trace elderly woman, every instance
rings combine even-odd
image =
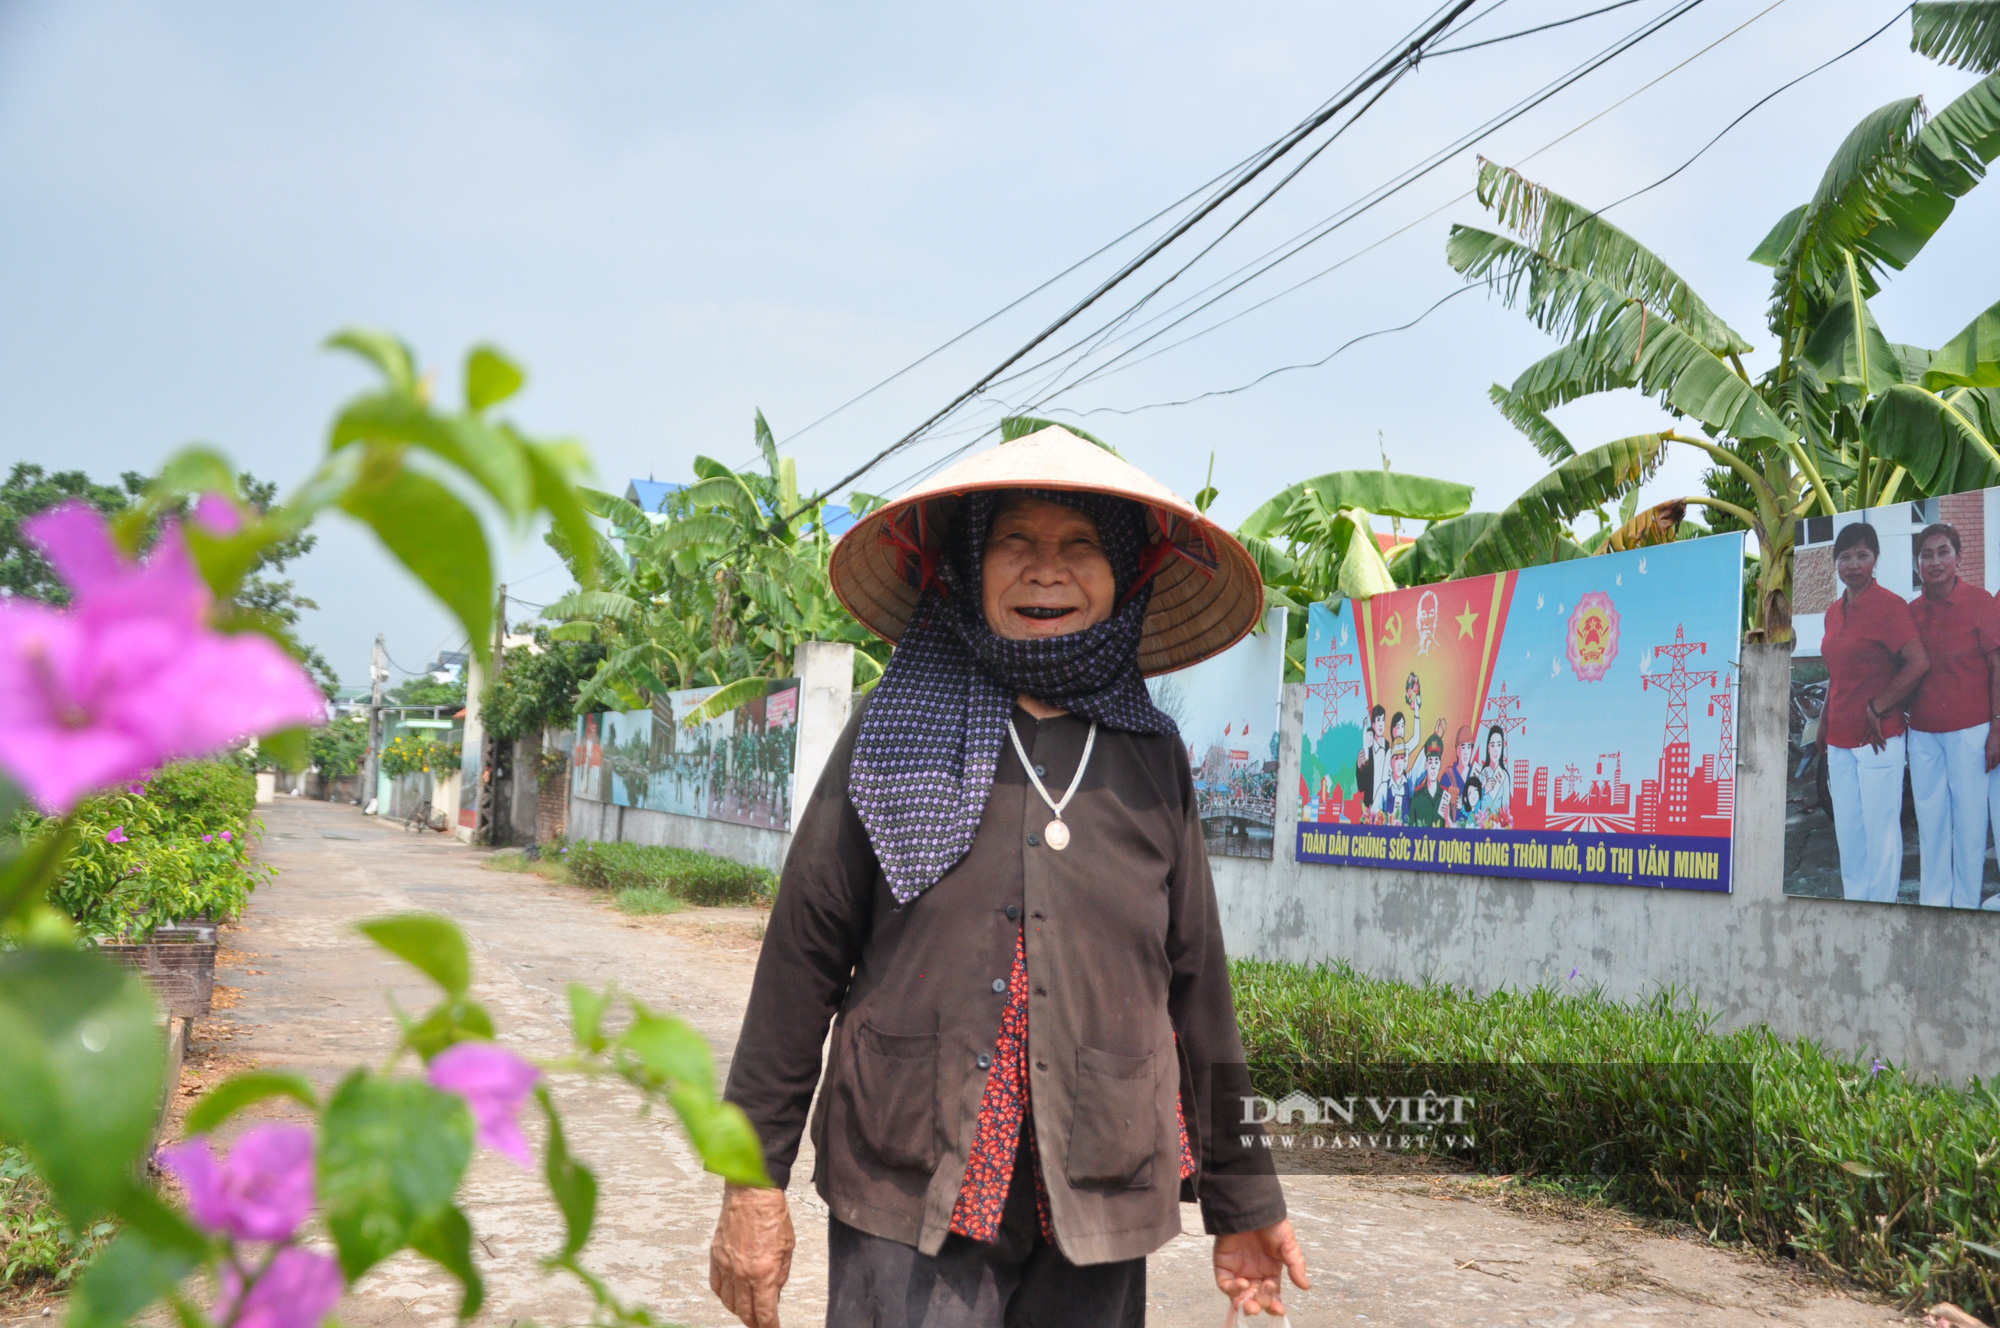
[[[1829,678],[1828,696],[1818,730],[1818,745],[1824,755],[1845,899],[1896,903],[1903,860],[1902,791],[1906,757],[1902,703],[1926,672],[1929,663],[1906,601],[1874,580],[1880,548],[1877,532],[1863,521],[1842,527],[1834,542],[1835,571],[1845,590],[1825,612],[1822,654]]]
[[[1990,722],[2000,711],[2000,618],[1992,595],[1960,579],[1961,538],[1954,526],[1935,523],[1918,534],[1916,548],[1921,593],[1909,603],[1914,628],[1929,664],[1908,703],[1908,763],[1920,837],[1920,902],[1925,905],[1978,908],[1981,902],[1989,816],[1989,777],[2000,760],[2000,726]]]
[[[784,1191],[816,1087],[814,1184],[829,1208],[828,1325],[995,1328],[1002,1324],[1133,1325],[1145,1319],[1145,1256],[1178,1233],[1182,1198],[1200,1203],[1220,1290],[1250,1312],[1281,1312],[1278,1276],[1308,1284],[1268,1152],[1242,1122],[1248,1086],[1189,763],[1173,722],[1152,705],[1142,679],[1223,650],[1252,626],[1262,605],[1254,563],[1189,505],[1108,453],[1054,427],[976,456],[853,528],[833,555],[833,585],[861,620],[899,644],[883,679],[844,733],[798,823],[725,1091],[757,1128],[776,1189],[728,1188],[712,1246],[711,1286],[751,1328],[773,1326],[793,1247]]]

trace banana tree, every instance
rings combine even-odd
[[[543,611],[562,624],[551,633],[560,639],[600,639],[610,651],[597,673],[580,691],[579,710],[610,705],[632,709],[667,691],[714,685],[723,687],[692,719],[709,719],[763,693],[765,681],[792,673],[798,644],[811,640],[849,641],[857,646],[856,681],[865,687],[879,677],[887,652],[843,608],[827,586],[826,569],[832,545],[823,503],[801,503],[793,459],[779,457],[768,424],[759,411],[754,432],[766,469],[738,471],[703,455],[694,459],[695,482],[670,495],[662,513],[649,514],[610,494],[590,494],[592,513],[608,523],[609,535],[593,533],[590,547],[564,549],[574,568],[592,564],[600,570],[604,589],[571,593]]]
[[[2000,481],[2000,375],[1993,366],[2000,312],[1990,309],[1937,353],[1887,342],[1866,307],[1884,272],[1906,266],[2000,152],[2000,76],[1989,76],[1928,120],[1918,99],[1893,103],[1870,114],[1846,136],[1810,201],[1786,215],[1752,255],[1775,269],[1767,322],[1780,347],[1777,365],[1754,380],[1742,360],[1753,349],[1654,253],[1598,215],[1498,164],[1482,162],[1476,193],[1511,235],[1455,225],[1448,240],[1447,260],[1470,281],[1482,282],[1565,344],[1492,394],[1495,405],[1544,457],[1566,466],[1573,451],[1546,412],[1586,395],[1635,388],[1698,428],[1649,436],[1698,449],[1712,461],[1701,492],[1654,507],[1650,528],[1634,516],[1605,546],[1658,536],[1680,504],[1705,507],[1718,527],[1749,529],[1757,538],[1751,633],[1775,642],[1790,638],[1790,552],[1800,517]],[[1916,5],[1914,47],[1986,73],[1995,65],[2000,2]]]

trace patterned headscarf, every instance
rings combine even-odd
[[[1074,633],[1032,640],[1007,640],[991,631],[981,602],[984,543],[1003,494],[979,490],[961,499],[941,569],[944,589],[926,589],[863,715],[850,767],[849,794],[898,903],[909,904],[970,851],[988,798],[1015,698],[1022,693],[1116,729],[1149,734],[1175,734],[1175,723],[1153,705],[1136,660],[1152,587],[1143,584],[1128,598],[1147,538],[1143,510],[1132,501],[1100,493],[1023,490],[1030,497],[1074,508],[1094,517],[1121,602],[1106,620]]]

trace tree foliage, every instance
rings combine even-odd
[[[605,649],[595,642],[555,641],[550,636],[547,624],[534,627],[535,647],[517,646],[505,650],[503,667],[481,694],[480,719],[487,733],[507,742],[551,726],[567,724],[575,713],[580,689],[595,673],[605,657]]]

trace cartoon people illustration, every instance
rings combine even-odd
[[[1356,762],[1357,784],[1356,792],[1365,804],[1372,808],[1378,782],[1386,777],[1388,744],[1386,733],[1386,710],[1378,703],[1371,710]]]
[[[1482,782],[1477,774],[1470,775],[1459,793],[1456,808],[1456,824],[1462,828],[1478,828],[1479,807],[1483,791]]]
[[[1488,727],[1485,759],[1480,768],[1479,777],[1482,787],[1482,797],[1479,807],[1480,825],[1486,828],[1502,828],[1511,826],[1511,775],[1507,767],[1505,731],[1498,724]]]
[[[1448,795],[1446,825],[1457,824],[1459,808],[1467,781],[1473,777],[1474,765],[1474,745],[1472,730],[1462,724],[1456,731],[1455,752],[1456,762],[1442,775],[1442,784]]]
[[[1372,810],[1378,823],[1396,825],[1404,824],[1410,797],[1405,766],[1405,752],[1400,746],[1390,750],[1387,777],[1378,784],[1376,797]],[[1403,717],[1398,714],[1397,722]]]
[[[1454,808],[1442,782],[1443,744],[1440,737],[1433,735],[1426,739],[1422,749],[1423,763],[1419,781],[1410,798],[1408,824],[1415,826],[1442,826]]]

